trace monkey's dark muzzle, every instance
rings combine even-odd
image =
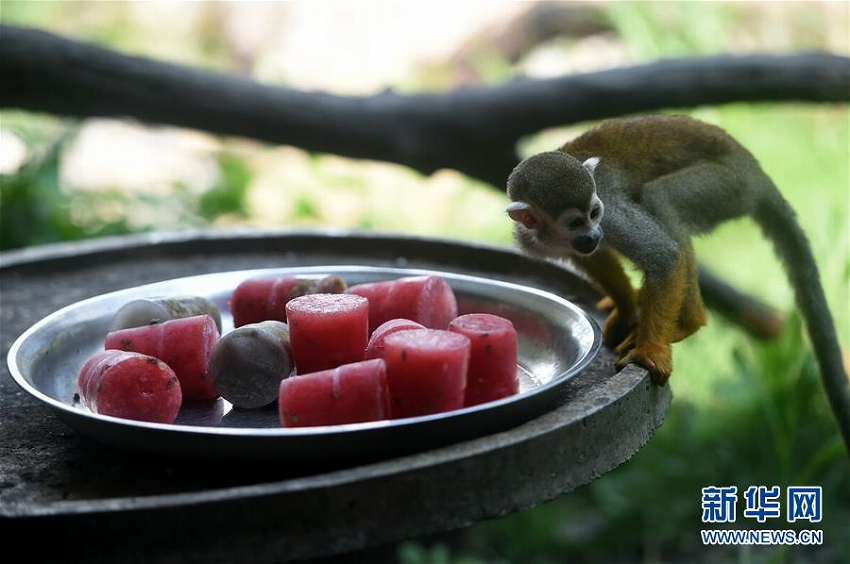
[[[572,242],[573,247],[579,254],[589,254],[595,251],[602,237],[601,231],[594,231],[587,234],[576,237]]]

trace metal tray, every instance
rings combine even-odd
[[[39,321],[19,337],[9,351],[8,364],[13,378],[21,388],[53,409],[57,416],[80,432],[110,445],[142,452],[180,456],[240,459],[270,459],[303,463],[329,464],[376,461],[510,429],[562,404],[564,384],[588,365],[598,352],[601,340],[599,326],[576,305],[555,295],[531,287],[443,271],[362,266],[321,266],[233,271],[179,278],[105,294],[67,306]],[[86,358],[102,347],[111,317],[128,300],[148,297],[194,294],[211,298],[221,309],[224,334],[233,328],[227,299],[238,284],[249,277],[288,274],[317,277],[334,273],[350,284],[434,273],[447,279],[457,296],[459,313],[490,312],[513,320],[518,333],[520,392],[512,397],[446,413],[387,421],[295,429],[281,428],[275,406],[256,410],[235,409],[225,400],[184,406],[175,424],[147,423],[94,414],[75,402],[77,372]]]

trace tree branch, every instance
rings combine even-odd
[[[0,27],[0,107],[79,117],[132,117],[146,122],[188,127],[223,135],[244,136],[272,143],[297,146],[306,150],[404,164],[426,174],[449,167],[503,189],[504,180],[517,160],[516,144],[522,137],[550,127],[630,113],[742,101],[786,101],[845,102],[850,100],[850,58],[821,52],[786,55],[716,56],[663,60],[646,65],[542,80],[520,79],[498,85],[462,87],[448,92],[402,95],[388,91],[368,96],[343,96],[272,86],[233,76],[128,55],[40,31],[4,25]]]

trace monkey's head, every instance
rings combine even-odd
[[[597,249],[603,234],[600,225],[605,207],[596,194],[594,171],[599,161],[598,157],[592,157],[583,162],[563,152],[551,151],[532,156],[519,163],[508,177],[507,192],[513,202],[505,208],[510,218],[516,222],[515,231],[518,244],[529,252],[542,256],[589,255]]]

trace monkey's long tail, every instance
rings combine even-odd
[[[776,253],[783,262],[798,305],[805,322],[819,367],[823,386],[843,437],[846,449],[850,455],[850,383],[843,365],[841,349],[837,336],[834,322],[829,310],[814,257],[808,239],[798,224],[795,212],[773,185],[767,192],[768,196],[761,203],[753,216],[767,237],[773,242]]]

